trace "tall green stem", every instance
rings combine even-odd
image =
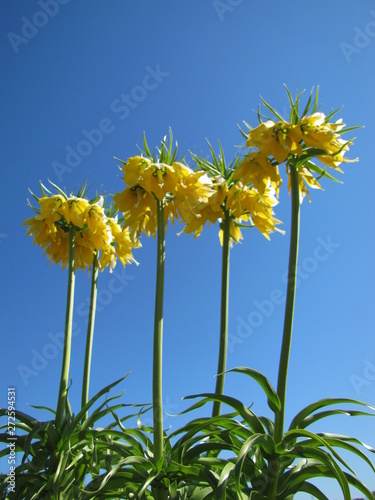
[[[164,285],[165,244],[165,235],[164,206],[162,201],[157,200],[157,260],[156,283],[155,309],[154,330],[153,370],[153,414],[154,436],[154,456],[155,464],[157,464],[163,456],[163,416],[162,393],[162,356],[163,334],[163,307]]]
[[[91,274],[91,284],[90,301],[88,322],[86,342],[85,355],[82,389],[82,395],[81,404],[82,408],[86,405],[88,401],[89,387],[93,340],[95,319],[96,309],[97,295],[98,263],[98,257],[95,253],[93,260]],[[88,417],[88,413],[86,410],[84,417],[85,421]]]
[[[300,215],[299,182],[297,168],[290,164],[291,194],[291,231],[288,276],[287,293],[285,311],[283,336],[282,343],[279,366],[277,392],[281,405],[280,411],[276,413],[275,418],[274,440],[276,444],[280,443],[283,439],[285,414],[287,379],[292,336],[297,274],[297,269],[299,238]],[[273,499],[276,498],[277,486],[280,464],[276,458],[276,462],[271,464],[270,473],[270,489],[267,498]]]
[[[218,365],[215,393],[217,395],[222,395],[224,391],[225,374],[227,357],[228,329],[228,310],[229,288],[229,272],[230,250],[230,225],[231,221],[229,211],[226,209],[223,224],[222,270],[221,293],[221,306],[220,329],[220,339]],[[220,415],[221,407],[221,402],[214,401],[212,416],[214,417]]]
[[[69,256],[68,283],[65,326],[64,337],[63,358],[57,407],[56,414],[56,424],[58,428],[61,424],[64,417],[64,412],[67,406],[68,398],[67,399],[71,352],[72,330],[73,306],[74,302],[75,270],[75,228],[70,224],[69,235]]]

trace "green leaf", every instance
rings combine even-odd
[[[302,475],[307,479],[311,479],[320,475],[335,478],[339,484],[344,496],[344,500],[351,500],[350,492],[347,479],[345,475],[339,466],[328,452],[314,446],[303,445],[303,443],[298,443],[295,452],[295,457],[303,457],[315,459],[315,465],[320,464],[326,468],[325,473],[320,473],[321,470],[319,466],[317,468],[310,470],[306,468],[301,469],[294,479],[300,480]]]
[[[289,90],[287,86],[284,83],[284,88],[286,89],[290,105],[291,110],[290,115],[290,123],[294,124],[298,122],[299,117],[298,116],[297,105],[298,107],[298,95],[297,93],[297,98],[295,104],[294,102],[291,95]]]
[[[354,473],[354,472],[350,467],[341,457],[330,444],[328,440],[324,439],[322,436],[306,430],[302,429],[294,429],[285,433],[284,438],[282,442],[282,446],[286,448],[288,447],[290,441],[290,437],[293,436],[293,440],[300,437],[306,437],[311,439],[307,441],[300,441],[296,443],[294,449],[299,449],[305,451],[307,445],[309,450],[313,449],[309,446],[322,446],[328,448],[334,457],[339,461],[349,470]]]
[[[35,409],[47,411],[53,414],[54,415],[56,415],[56,411],[50,408],[45,406],[35,405],[30,405],[31,407]]]
[[[228,462],[223,469],[220,475],[219,481],[217,487],[217,497],[215,497],[219,499],[223,498],[225,500],[226,496],[225,497],[225,492],[226,482],[227,484],[231,471],[235,468],[235,464],[231,462]]]
[[[303,112],[301,117],[304,117],[308,112],[310,108],[312,100],[313,92],[314,88],[312,88],[311,92],[306,105]]]
[[[338,135],[339,133],[340,135],[350,131],[358,129],[365,128],[364,126],[352,126],[350,127],[342,128],[342,129],[337,131]]]
[[[317,110],[318,108],[318,98],[319,90],[319,86],[318,84],[315,96],[314,106],[312,112],[313,115]]]
[[[337,415],[356,416],[375,416],[374,414],[367,412],[353,410],[331,409],[333,410],[328,410],[312,414],[307,417],[303,420],[303,426],[301,423],[298,428],[305,428],[322,419]]]
[[[194,491],[195,492],[191,495],[190,500],[203,500],[210,497],[209,496],[212,494],[212,487],[207,487],[203,488],[200,488]]]
[[[58,192],[62,197],[63,195],[63,197],[66,201],[68,198],[65,192],[55,184],[51,181],[48,178],[48,181]],[[41,184],[42,186],[42,183]]]
[[[281,404],[278,396],[275,390],[272,385],[266,377],[260,372],[251,368],[245,367],[236,367],[236,368],[228,370],[227,373],[233,372],[240,373],[247,375],[256,381],[262,388],[266,394],[268,404],[270,408],[274,413],[278,412],[281,408]]]
[[[344,449],[358,456],[367,463],[375,473],[375,467],[365,453],[350,443],[355,443],[362,446],[370,452],[375,453],[375,449],[355,438],[348,436],[334,434],[328,433],[318,433],[317,435],[321,437],[332,446],[339,447]]]
[[[310,172],[314,172],[319,174],[319,176],[317,180],[321,177],[326,177],[331,180],[338,183],[342,184],[343,182],[340,180],[334,177],[330,174],[327,172],[325,168],[324,169],[313,163],[309,161],[307,161],[304,166],[309,169]]]
[[[333,477],[332,473],[330,469],[319,461],[311,459],[303,459],[298,462],[290,471],[282,476],[280,477],[278,486],[280,492],[284,495],[296,493],[300,491],[304,491],[304,485],[308,484],[306,481],[320,477]]]
[[[39,421],[23,412],[16,410],[16,419],[22,422],[28,426],[31,430],[35,425],[39,424]],[[7,416],[7,411],[9,410],[2,408],[0,408],[0,417],[5,416]]]
[[[203,393],[195,395],[187,396],[182,399],[202,398],[202,400],[196,403],[188,409],[180,413],[183,414],[187,412],[200,407],[209,402],[218,401],[223,403],[235,409],[254,432],[263,433],[264,429],[262,424],[258,417],[241,402],[235,398],[223,395],[218,395],[210,393]]]
[[[245,133],[237,123],[237,126],[241,134],[246,141],[248,137],[248,134]],[[245,123],[247,122],[243,122],[249,127],[250,130],[250,126]]]
[[[334,111],[331,111],[330,114],[326,116],[325,121],[326,122],[327,122],[336,114],[344,107],[342,106],[339,107],[339,108]]]
[[[293,419],[289,427],[290,430],[296,428],[303,428],[305,418],[309,416],[313,413],[321,408],[324,408],[332,405],[345,404],[350,404],[363,406],[369,408],[375,412],[375,407],[363,402],[354,399],[346,398],[326,398],[318,401],[309,405],[299,412]]]
[[[357,477],[353,476],[348,473],[344,472],[345,475],[349,483],[359,490],[362,493],[370,500],[374,500],[374,492],[370,491]]]
[[[254,455],[254,448],[258,448],[266,451],[267,455],[272,455],[275,450],[275,444],[273,440],[269,435],[265,434],[255,434],[247,439],[239,451],[237,455],[237,460],[235,470],[235,478],[237,489],[240,490],[240,485],[243,467],[246,459],[250,453],[250,460],[252,459],[252,455]],[[263,453],[260,455],[263,456]]]
[[[324,495],[322,491],[319,488],[312,484],[307,482],[303,482],[298,488],[297,492],[303,492],[307,493],[311,495],[319,500],[329,500],[329,498]]]
[[[102,396],[107,393],[114,387],[124,380],[126,378],[127,378],[130,372],[128,372],[128,373],[119,379],[112,383],[108,385],[101,390],[89,400],[87,404],[83,407],[77,415],[76,417],[77,421],[78,421],[82,420],[85,414],[96,401]],[[88,425],[86,420],[83,425],[83,426]]]
[[[272,108],[270,104],[263,99],[261,95],[260,98],[262,102],[267,108],[268,109],[277,117],[279,121],[285,121],[283,117],[273,108]]]
[[[44,184],[40,181],[39,184],[40,189],[44,197],[48,197],[48,196],[53,194],[52,192],[48,190]],[[29,191],[31,192],[30,189]]]
[[[146,154],[150,159],[152,156],[147,143],[146,138],[145,131],[143,134],[143,140],[144,150]]]

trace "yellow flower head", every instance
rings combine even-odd
[[[194,233],[195,238],[199,236],[206,224],[214,224],[223,217],[223,205],[228,188],[225,181],[220,183],[218,182],[212,184],[211,190],[214,193],[209,197],[192,204],[187,208],[186,202],[180,204],[176,202],[177,207],[182,219],[185,224],[183,232],[187,234],[191,234]]]
[[[89,205],[89,201],[84,198],[80,198],[73,196],[71,196],[63,203],[60,209],[60,213],[64,218],[68,226],[71,222],[76,228],[83,228],[86,221],[86,211]]]
[[[272,207],[277,204],[277,200],[275,196],[275,190],[269,185],[262,194],[253,187],[249,187],[239,182],[230,187],[226,203],[226,207],[230,209],[231,214],[239,225],[243,221],[251,223],[269,240],[269,234],[275,231],[283,232],[275,226],[281,222],[275,218]]]
[[[308,187],[322,189],[318,181],[323,175],[335,180],[333,176],[327,173],[327,166],[341,173],[340,164],[358,161],[358,159],[348,159],[345,155],[354,140],[343,140],[342,135],[346,132],[359,127],[344,128],[345,124],[341,119],[331,122],[332,117],[338,112],[332,112],[327,117],[323,112],[317,111],[318,105],[318,89],[314,97],[312,92],[301,116],[300,98],[303,92],[298,93],[294,101],[288,89],[287,90],[290,106],[289,123],[282,118],[275,109],[262,98],[261,99],[266,108],[271,111],[278,121],[267,120],[258,126],[247,133],[242,132],[246,139],[246,146],[258,149],[246,156],[235,172],[234,179],[240,179],[246,183],[251,183],[262,194],[263,187],[269,185],[275,189],[278,195],[280,179],[272,164],[286,162],[287,173],[291,167],[299,171],[300,200],[302,201],[306,195],[310,201]],[[318,160],[322,165],[316,164],[313,159]],[[257,117],[261,120],[260,111]]]
[[[252,152],[243,159],[236,168],[234,174],[234,179],[236,180],[240,179],[245,184],[252,184],[260,193],[264,193],[267,187],[271,185],[275,190],[278,196],[280,186],[282,182],[277,165],[275,166],[269,161],[268,157],[261,153],[257,152]]]
[[[317,148],[325,149],[326,145],[332,141],[337,137],[339,137],[335,130],[341,130],[345,124],[343,124],[341,120],[333,124],[326,123],[326,118],[323,112],[317,112],[310,115],[302,117],[294,131],[296,139],[300,141],[302,140],[307,146]]]
[[[138,264],[132,255],[132,250],[141,246],[140,242],[138,240],[136,243],[132,240],[129,228],[120,226],[115,218],[108,218],[108,225],[113,236],[114,243],[109,247],[109,251],[102,251],[99,263],[102,269],[108,265],[107,262],[110,262],[110,270],[112,271],[116,263],[116,259],[117,257],[124,266],[133,262]],[[115,248],[115,252],[111,251]]]
[[[128,251],[138,246],[129,240],[127,249],[125,243],[129,232],[122,233],[106,215],[103,208],[103,198],[96,199],[90,202],[80,195],[85,193],[82,187],[78,196],[68,196],[56,187],[61,194],[48,196],[49,191],[41,185],[41,189],[44,195],[41,199],[34,196],[40,207],[33,210],[37,212],[35,216],[24,221],[23,225],[29,226],[27,234],[33,236],[34,243],[45,249],[45,253],[50,262],[61,263],[63,269],[69,264],[69,227],[73,226],[75,230],[75,269],[90,269],[93,262],[94,255],[103,255],[101,262],[102,269],[108,265],[112,271],[116,261],[116,247],[118,246],[120,254],[119,259],[123,264],[133,261]],[[112,228],[115,228],[115,232],[119,239],[119,244],[112,232]]]
[[[60,195],[56,195],[49,197],[43,197],[38,199],[40,206],[40,213],[36,217],[37,220],[44,220],[47,225],[51,230],[55,222],[60,219],[61,216],[59,212],[61,208],[65,202],[65,199]]]
[[[288,123],[280,121],[276,123],[271,120],[262,123],[254,129],[250,130],[245,146],[258,148],[259,152],[266,156],[273,156],[278,163],[283,163],[290,154],[302,154],[302,147],[295,139],[293,133],[294,126]]]
[[[177,180],[173,193],[174,197],[181,200],[184,199],[189,200],[193,202],[197,202],[212,195],[211,185],[211,181],[204,171],[193,171],[190,167],[178,162],[174,162],[172,166]]]
[[[102,206],[97,204],[88,205],[85,215],[85,219],[87,226],[87,231],[90,235],[90,239],[92,244],[97,251],[105,248],[110,245],[113,239],[113,236],[110,229],[106,215],[104,213]]]
[[[131,235],[134,240],[138,238],[143,231],[148,235],[152,234],[154,237],[156,233],[157,223],[156,219],[157,209],[156,200],[154,196],[139,185],[126,187],[122,192],[115,194],[113,198],[115,206],[124,214],[126,227],[129,227]]]
[[[122,170],[124,173],[124,182],[130,187],[139,186],[149,193],[154,195],[158,200],[162,201],[168,193],[174,194],[178,180],[178,176],[173,166],[167,164],[156,162],[152,162],[150,159],[139,156],[135,156],[128,159],[126,163],[123,164]]]
[[[133,186],[139,184],[143,178],[144,173],[146,168],[150,165],[151,161],[149,159],[139,156],[135,156],[130,158],[129,158],[127,162],[123,164],[122,170],[124,173],[124,182],[129,185]]]
[[[129,227],[131,237],[135,240],[144,232],[147,236],[151,235],[155,237],[157,225],[157,201],[163,201],[164,205],[165,225],[167,226],[168,220],[174,221],[180,217],[185,221],[192,222],[193,217],[192,212],[194,206],[206,197],[212,194],[209,180],[204,172],[195,172],[186,165],[176,161],[171,161],[171,164],[158,162],[139,156],[129,158],[123,165],[124,181],[127,185],[123,191],[114,195],[115,206],[124,213],[126,226]]]
[[[64,269],[68,266],[69,260],[69,234],[64,230],[59,227],[56,232],[53,238],[47,239],[45,254],[47,255],[48,261],[56,263],[56,264],[61,263],[62,269]]]

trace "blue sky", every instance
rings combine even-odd
[[[0,206],[1,302],[3,310],[0,318],[3,341],[0,404],[5,406],[7,386],[17,387],[17,408],[31,413],[30,404],[55,407],[61,366],[60,335],[64,327],[67,273],[56,266],[51,268],[20,223],[32,214],[27,205],[28,188],[37,193],[39,180],[47,184],[49,179],[70,192],[87,178],[93,189],[112,194],[124,188],[114,156],[125,159],[137,153],[144,130],[151,146],[158,145],[171,126],[182,155],[189,151],[208,156],[206,138],[215,146],[220,139],[229,162],[243,141],[237,127],[244,120],[255,126],[260,94],[283,114],[288,111],[285,83],[293,93],[319,85],[321,110],[325,112],[344,106],[338,115],[349,125],[363,125],[350,152],[361,161],[346,165],[342,185],[323,179],[324,191],[311,192],[312,203],[303,202],[301,214],[300,274],[289,377],[287,417],[289,421],[302,407],[323,397],[344,396],[375,404],[375,296],[373,167],[375,20],[375,8],[372,0],[288,1],[170,1],[39,1],[3,0],[0,19],[2,123]],[[168,227],[164,327],[164,398],[167,413],[177,413],[186,407],[180,397],[214,389],[218,341],[221,250],[217,236],[218,226],[207,229],[198,239],[176,234],[181,228]],[[275,216],[282,220],[286,235],[274,234],[269,242],[253,229],[245,233],[243,242],[231,251],[228,369],[242,364],[261,370],[275,385],[281,338],[289,241],[290,204],[284,180]],[[156,241],[142,237],[142,248],[134,254],[140,266],[117,267],[113,276],[106,271],[100,275],[90,394],[131,370],[124,384],[126,402],[142,402],[151,400],[152,340]],[[74,409],[79,407],[90,280],[86,272],[78,272],[76,286],[75,335],[73,344],[71,401]],[[266,403],[255,385],[245,378],[231,373],[226,380],[226,392],[243,400],[259,413],[267,412]],[[352,434],[374,445],[373,419],[342,419],[328,421],[321,429]],[[361,477],[375,490],[375,477],[360,465]],[[330,498],[340,498],[337,486],[326,482]],[[164,424],[178,427],[178,420],[167,416]]]

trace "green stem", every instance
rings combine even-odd
[[[98,257],[95,253],[93,260],[91,274],[92,274],[90,300],[88,324],[87,331],[84,366],[82,390],[82,400],[81,404],[82,408],[86,405],[88,401],[89,387],[93,341],[95,318],[96,311],[97,293],[98,265]],[[88,413],[86,410],[84,417],[85,421],[88,417]]]
[[[284,430],[287,378],[292,337],[297,274],[297,269],[299,238],[300,214],[300,201],[298,171],[293,165],[290,165],[291,191],[291,231],[288,275],[287,294],[285,311],[283,337],[280,357],[277,390],[281,405],[280,411],[276,413],[275,418],[274,440],[277,445],[283,440]],[[270,489],[267,498],[276,499],[278,477],[280,470],[280,461],[276,459],[270,469]]]
[[[69,256],[68,285],[67,296],[66,313],[64,337],[63,358],[61,374],[56,416],[56,426],[59,427],[63,421],[65,408],[68,406],[68,396],[67,398],[71,353],[72,329],[72,322],[74,298],[75,274],[75,228],[70,224],[69,235]]]
[[[154,460],[157,465],[163,456],[163,417],[162,394],[162,356],[163,334],[163,307],[164,285],[165,242],[164,206],[162,201],[157,200],[157,261],[156,284],[155,309],[154,332],[153,369],[153,414],[154,436]]]
[[[230,228],[231,218],[228,210],[226,210],[223,222],[223,237],[222,260],[221,302],[220,333],[220,339],[218,365],[215,393],[217,395],[222,395],[224,391],[225,374],[227,357],[228,329],[228,310],[229,288],[229,272],[230,250]],[[212,416],[214,417],[220,415],[221,409],[221,402],[215,401],[213,407]]]

